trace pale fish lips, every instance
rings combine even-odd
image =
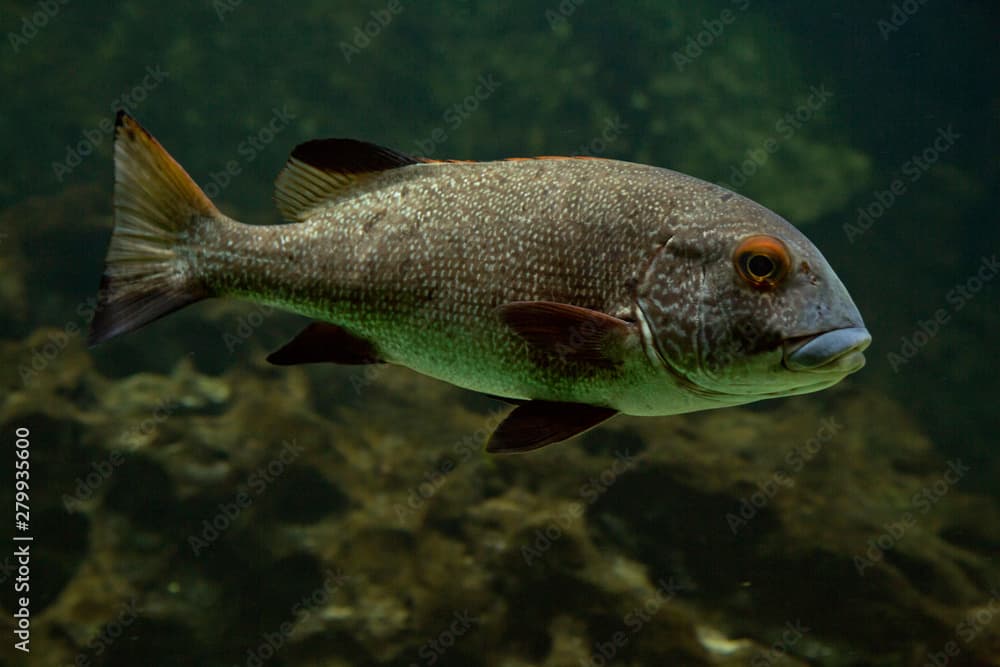
[[[787,369],[797,371],[852,373],[863,367],[865,363],[863,352],[871,343],[871,336],[865,327],[851,327],[838,329],[803,338],[798,338],[785,342],[783,362]]]

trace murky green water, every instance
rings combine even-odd
[[[0,600],[7,622],[0,662],[13,665],[653,665],[1000,665],[1000,459],[997,455],[998,195],[999,11],[995,2],[592,2],[257,2],[226,0],[173,4],[41,0],[2,3],[0,241],[0,419],[7,460],[0,468],[0,498],[6,506],[8,546],[0,552]],[[207,301],[91,351],[84,343],[112,224],[112,133],[115,111],[124,108],[153,133],[226,214],[249,223],[276,224],[272,183],[294,145],[318,137],[353,137],[440,160],[572,154],[667,166],[743,193],[786,217],[814,241],[848,287],[873,337],[866,368],[829,391],[744,407],[668,418],[620,418],[578,439],[521,456],[490,458],[482,444],[509,407],[396,367],[271,367],[263,359],[303,326],[300,318],[246,303]]]

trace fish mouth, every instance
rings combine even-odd
[[[848,374],[859,370],[866,364],[863,352],[871,344],[871,335],[865,327],[847,327],[805,336],[788,339],[783,344],[783,365],[791,371]]]

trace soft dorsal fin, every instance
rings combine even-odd
[[[302,143],[293,150],[287,163],[276,179],[275,201],[284,218],[290,221],[303,221],[319,206],[346,196],[355,185],[379,172],[424,161],[371,143],[350,139],[320,139]]]

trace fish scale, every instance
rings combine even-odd
[[[308,316],[333,321],[374,342],[387,360],[487,393],[508,394],[519,383],[518,398],[558,382],[567,370],[526,364],[526,345],[495,316],[496,307],[511,301],[556,300],[615,313],[632,310],[629,282],[664,232],[658,229],[642,229],[610,207],[609,198],[585,189],[575,205],[582,213],[562,225],[542,225],[560,198],[616,167],[617,163],[581,160],[559,170],[551,163],[512,162],[414,165],[387,173],[350,201],[336,203],[306,222],[264,228],[231,222],[206,228],[192,239],[190,252],[203,279],[219,294],[266,296],[273,303]],[[506,187],[521,191],[520,216],[504,215],[512,200]],[[392,204],[394,208],[374,221],[365,218],[367,211]],[[641,166],[633,171],[655,178],[659,170]],[[225,256],[205,251],[224,246],[233,250]],[[475,191],[475,201],[461,194]],[[447,242],[461,234],[461,244]],[[552,401],[571,397],[550,395]],[[260,272],[265,263],[272,272]]]

